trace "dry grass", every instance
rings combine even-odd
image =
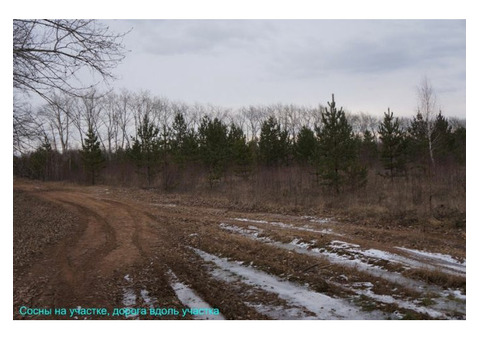
[[[466,279],[465,277],[449,275],[438,270],[432,271],[433,270],[417,269],[409,269],[405,271],[404,270],[403,275],[407,277],[420,280],[429,284],[434,284],[444,288],[445,289],[460,289],[463,294],[466,294]]]
[[[404,226],[415,226],[451,228],[465,231],[466,206],[465,170],[439,169],[435,177],[420,177],[396,178],[392,181],[371,171],[366,186],[355,190],[347,190],[337,195],[317,183],[315,175],[308,169],[293,166],[279,169],[261,169],[248,180],[228,175],[212,189],[202,186],[200,182],[188,191],[182,191],[231,206],[238,210],[304,214],[327,214],[341,216],[361,222],[380,224],[393,223]]]

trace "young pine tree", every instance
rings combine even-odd
[[[128,151],[130,157],[139,169],[144,171],[148,185],[151,186],[154,178],[158,171],[162,159],[161,154],[162,149],[161,146],[160,131],[149,118],[147,114],[143,118],[141,123],[137,130],[137,137],[132,137],[132,145]]]
[[[465,166],[466,164],[466,128],[464,127],[458,127],[453,131],[452,136],[452,144],[451,148],[454,158],[460,165]]]
[[[48,178],[49,172],[50,159],[52,156],[52,149],[50,143],[45,135],[44,140],[41,146],[36,149],[31,155],[30,160],[30,169],[34,178],[38,178],[44,181]]]
[[[419,111],[416,116],[414,116],[407,130],[408,132],[408,154],[411,161],[421,163],[425,166],[429,161],[429,151],[428,132],[427,123]]]
[[[432,147],[433,151],[435,155],[435,159],[440,163],[445,163],[450,157],[452,153],[453,139],[452,128],[447,120],[440,111],[435,120],[433,127],[431,139]]]
[[[100,143],[98,139],[91,126],[90,126],[87,133],[82,147],[81,154],[82,160],[87,173],[91,179],[91,184],[94,185],[95,183],[95,179],[98,174],[99,170],[104,166],[105,159],[100,148]]]
[[[333,93],[332,96],[332,102],[328,104],[329,108],[325,108],[322,112],[322,128],[315,127],[319,141],[319,156],[317,164],[320,176],[323,180],[325,184],[333,188],[336,193],[339,193],[342,186],[348,183],[352,186],[359,186],[364,184],[366,180],[366,169],[360,166],[358,162],[358,143],[354,136],[352,129],[347,120],[343,109],[337,110]]]
[[[277,121],[275,117],[271,116],[262,123],[259,144],[259,155],[262,162],[268,166],[276,166],[288,163],[288,157],[290,145],[287,131],[281,128],[281,126]]]
[[[297,136],[295,147],[295,157],[297,161],[301,164],[313,164],[315,156],[317,152],[318,144],[317,138],[316,138],[314,133],[309,127],[303,126]]]
[[[232,123],[230,126],[228,134],[228,145],[230,156],[230,162],[233,168],[235,174],[246,179],[248,178],[252,170],[253,157],[252,156],[251,151],[246,141],[246,137],[242,129],[238,126]]]
[[[193,161],[196,159],[198,148],[197,137],[195,132],[193,128],[189,129],[185,121],[184,116],[180,113],[176,113],[172,126],[172,132],[171,149],[173,156],[175,162],[182,168],[184,167],[186,163]]]
[[[381,161],[391,180],[400,174],[405,171],[405,135],[400,126],[398,118],[393,118],[393,113],[388,108],[388,113],[384,113],[384,117],[383,121],[380,125],[378,131],[380,135],[381,145]]]
[[[217,118],[212,121],[209,117],[204,117],[198,131],[199,149],[202,160],[208,170],[208,178],[211,188],[215,182],[219,181],[226,170],[226,167],[229,159],[228,136],[228,127]]]
[[[378,146],[374,134],[370,130],[366,129],[363,134],[360,144],[361,144],[360,149],[361,161],[365,164],[370,166],[374,165],[378,158]]]

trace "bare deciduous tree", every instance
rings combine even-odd
[[[40,126],[30,105],[14,98],[13,104],[13,151],[17,154],[21,154],[27,150],[35,149],[35,144],[43,138],[42,133],[38,126]]]
[[[250,106],[241,109],[241,112],[248,122],[248,126],[247,135],[250,139],[257,139],[259,135],[261,123],[268,115],[268,111],[266,107],[260,106]],[[248,131],[250,133],[248,136]]]
[[[117,102],[117,96],[115,93],[111,92],[104,97],[101,104],[103,108],[102,113],[103,113],[99,118],[105,131],[105,135],[104,137],[106,145],[107,157],[109,158],[114,150],[116,150],[118,146],[119,122],[118,116],[119,112]]]
[[[117,145],[117,149],[119,148],[124,149],[130,147],[129,132],[128,128],[129,128],[132,117],[132,112],[129,104],[131,100],[132,94],[127,90],[125,89],[121,91],[118,97],[118,116],[117,116],[119,128],[121,131],[121,141],[119,145]]]
[[[49,103],[43,106],[39,111],[39,116],[44,119],[50,128],[52,135],[52,139],[54,142],[55,149],[57,149],[57,136],[60,144],[62,153],[63,153],[69,148],[69,142],[71,122],[71,99],[65,95],[54,94]]]
[[[435,161],[433,151],[434,146],[433,145],[432,135],[433,133],[435,121],[435,117],[434,117],[437,106],[436,95],[430,81],[427,77],[424,77],[421,83],[417,89],[418,101],[418,111],[423,117],[426,123],[427,134],[429,153],[431,163],[434,168],[435,166]]]
[[[52,92],[58,92],[78,95],[78,91],[93,86],[85,86],[79,79],[79,74],[83,69],[87,69],[100,76],[102,80],[108,80],[113,78],[112,70],[123,60],[126,51],[122,43],[122,39],[126,33],[118,34],[111,32],[107,26],[96,20],[13,20],[13,82],[14,88],[28,93],[36,93],[48,101]]]

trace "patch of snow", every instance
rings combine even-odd
[[[460,261],[455,259],[451,256],[447,254],[433,253],[417,250],[400,247],[396,247],[396,248],[414,256],[415,258],[424,260],[428,260],[432,265],[443,268],[451,269],[458,272],[466,273],[466,260]]]
[[[301,248],[307,249],[312,246],[312,243],[300,242],[300,240],[295,238],[295,239],[290,242],[290,244],[294,245]]]
[[[123,295],[122,302],[125,307],[130,307],[135,306],[135,305],[137,301],[137,296],[134,289],[132,288],[123,288]],[[133,281],[133,280],[128,274],[124,276],[125,281],[127,281],[130,285]],[[138,317],[138,314],[134,313],[132,313],[127,315],[126,314],[126,318],[133,318]]]
[[[389,295],[382,295],[374,293],[372,290],[374,286],[371,282],[356,282],[348,285],[331,282],[336,286],[350,290],[350,286],[352,292],[359,296],[364,296],[383,304],[395,305],[401,308],[414,311],[423,314],[425,314],[432,318],[447,319],[451,318],[447,315],[453,310],[461,313],[465,313],[465,309],[464,306],[450,302],[446,299],[438,298],[432,298],[433,305],[429,307],[422,305],[423,301],[421,300],[407,301],[401,298],[399,299]],[[403,316],[397,311],[395,311],[392,316],[396,318],[402,318]]]
[[[306,225],[302,227],[297,227],[290,224],[287,224],[279,222],[271,222],[272,225],[280,227],[280,228],[297,230],[311,232],[316,233],[333,235],[338,236],[345,236],[342,234],[336,233],[334,232],[330,229],[324,229],[320,230],[311,228],[310,226]]]
[[[445,297],[452,296],[457,299],[464,300],[466,300],[466,295],[464,294],[459,290],[458,290],[449,289],[445,291],[444,295]]]
[[[196,293],[195,291],[187,286],[179,280],[173,271],[169,270],[168,274],[170,277],[170,284],[172,288],[175,292],[178,298],[183,304],[189,308],[193,308],[212,309],[212,307],[200,297]],[[193,317],[196,319],[224,320],[225,319],[221,313],[218,315],[194,315]]]
[[[331,218],[321,218],[313,216],[302,216],[302,219],[306,219],[310,221],[311,222],[321,224],[331,223],[334,220]]]
[[[239,281],[239,277],[233,274],[234,273],[226,272],[216,267],[210,271],[210,275],[215,278],[219,280],[226,281],[224,282],[230,283]]]
[[[453,263],[454,259],[447,255],[440,254],[432,254],[420,252],[414,252],[419,255],[412,258],[389,252],[377,249],[370,249],[362,250],[359,245],[347,243],[342,241],[335,240],[330,243],[328,247],[332,249],[340,249],[346,251],[351,254],[356,255],[368,262],[368,258],[378,259],[400,264],[407,268],[424,268],[428,270],[439,270],[449,274],[459,275],[463,271],[465,274],[465,264]],[[414,251],[404,248],[395,247],[398,249],[408,251]],[[448,258],[451,262],[445,262]],[[430,257],[430,255],[435,255]]]
[[[285,229],[290,229],[310,232],[323,234],[327,234],[339,236],[345,236],[342,234],[336,233],[334,232],[330,229],[324,229],[320,230],[311,228],[310,226],[306,225],[302,227],[297,227],[291,224],[287,224],[282,222],[270,222],[262,220],[254,220],[243,218],[234,218],[234,220],[244,222],[254,223],[261,224],[268,224],[279,227]]]
[[[345,249],[358,248],[361,247],[357,244],[348,243],[343,241],[335,240],[334,240],[330,242],[329,247],[335,249]]]
[[[304,252],[299,249],[296,250],[297,252],[319,257],[326,258],[332,263],[353,268],[359,271],[367,273],[372,276],[384,279],[392,283],[402,285],[419,292],[425,291],[425,284],[419,281],[405,277],[399,273],[389,271],[383,268],[365,262],[361,259],[357,257],[351,258],[346,255],[341,255],[334,252],[325,251],[324,249],[316,248],[311,249],[310,251]]]
[[[458,263],[465,263],[459,261],[455,259],[451,256],[446,254],[437,253],[433,253],[427,252],[411,249],[400,247],[395,247],[398,249],[428,258],[440,260],[457,264]]]
[[[366,272],[373,276],[385,279],[393,283],[404,285],[417,291],[424,291],[424,286],[421,282],[411,279],[403,277],[401,274],[392,272],[374,265],[367,263],[358,257],[352,258],[345,254],[341,255],[334,252],[330,252],[323,248],[310,248],[313,244],[304,243],[298,244],[299,240],[295,239],[289,244],[274,241],[266,237],[260,237],[256,234],[236,226],[232,226],[222,223],[219,227],[227,230],[238,233],[255,240],[283,249],[295,251],[299,253],[328,259],[332,263],[354,268],[359,271]],[[351,251],[350,249],[359,247],[358,245],[336,240],[338,241],[332,241],[331,246]]]
[[[253,268],[244,266],[232,261],[210,254],[198,249],[192,248],[203,260],[212,262],[228,276],[232,274],[237,275],[243,283],[277,294],[282,299],[289,303],[293,308],[300,308],[299,313],[303,309],[307,309],[316,315],[316,319],[377,319],[381,317],[378,312],[367,313],[360,310],[355,306],[344,300],[334,298],[311,290],[303,286],[287,281]]]
[[[126,305],[127,307],[135,305],[137,297],[134,290],[130,288],[124,288],[124,292],[122,301],[125,307]]]
[[[265,242],[269,242],[271,238],[260,236],[258,235],[263,231],[260,229],[255,227],[246,229],[238,227],[238,226],[226,224],[227,223],[220,223],[219,227],[224,230],[225,230],[255,239],[260,240]]]
[[[255,220],[243,218],[234,218],[234,220],[235,220],[243,222],[257,223],[262,224],[268,224],[269,222],[261,220]]]
[[[337,236],[344,236],[344,234],[337,233],[332,231],[332,229],[324,229],[320,230],[316,230],[315,232],[319,232],[319,233],[332,235]],[[308,229],[309,230],[313,231],[314,230]]]
[[[391,314],[396,318],[394,319],[402,319],[403,317],[403,313],[402,315],[399,311],[395,311]]]
[[[369,282],[355,282],[351,284],[352,287],[366,289],[373,288],[373,283]]]
[[[295,239],[288,244],[272,240],[265,237],[259,237],[257,233],[252,233],[252,230],[246,230],[236,226],[232,226],[232,230],[252,239],[280,248],[311,256],[319,257],[327,260],[331,263],[351,268],[402,286],[407,287],[422,294],[426,292],[434,292],[444,296],[444,299],[436,301],[438,308],[443,308],[455,310],[461,310],[463,307],[450,301],[446,298],[451,292],[445,294],[445,290],[435,285],[429,284],[413,279],[404,276],[400,273],[390,271],[373,263],[369,263],[369,258],[391,261],[407,266],[421,266],[425,268],[426,264],[400,255],[387,252],[377,249],[372,249],[362,250],[359,245],[337,240],[332,241],[327,248],[315,248],[313,243],[300,242],[300,239]],[[225,280],[230,282],[236,280],[232,275],[226,275],[222,278],[222,273],[215,269],[215,275]],[[361,289],[374,287],[372,283],[362,283]],[[430,313],[424,312],[433,317],[439,317],[437,313],[429,311]],[[459,295],[461,300],[461,291],[450,295]],[[336,253],[339,249],[343,253]]]
[[[296,229],[296,227],[294,225],[286,223],[280,222],[269,222],[269,224],[280,227],[280,228],[291,229]]]
[[[219,227],[224,230],[233,231],[231,232],[240,233],[242,234],[247,232],[244,229],[234,225],[229,225],[225,223],[220,223]]]
[[[365,290],[354,290],[356,294],[365,296],[382,303],[391,304],[396,304],[398,307],[414,311],[419,313],[426,314],[432,318],[438,318],[445,319],[446,315],[443,313],[434,309],[422,306],[419,306],[413,302],[396,299],[389,295],[382,295],[376,294],[369,289]]]
[[[154,304],[158,301],[154,298],[152,298],[149,296],[149,292],[146,289],[142,289],[140,292],[142,298],[145,302],[150,308],[154,308]]]

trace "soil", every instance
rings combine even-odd
[[[213,308],[217,308],[226,319],[270,319],[272,314],[264,313],[254,305],[263,304],[284,308],[289,304],[274,293],[247,284],[240,280],[229,282],[212,274],[213,264],[202,259],[193,249],[198,249],[223,258],[249,263],[253,267],[280,278],[303,285],[333,297],[353,300],[350,289],[342,288],[346,276],[350,282],[375,282],[375,294],[395,294],[405,300],[422,298],[423,294],[342,265],[273,246],[218,227],[223,223],[229,222],[247,230],[251,223],[238,221],[240,217],[252,221],[272,221],[300,226],[304,224],[301,216],[235,210],[230,207],[215,206],[204,201],[200,204],[171,195],[163,195],[151,190],[130,189],[101,186],[80,186],[62,183],[49,183],[14,179],[14,296],[13,319],[70,319],[71,315],[22,315],[19,311],[22,306],[30,308],[106,308],[111,315],[78,315],[78,319],[125,319],[124,315],[113,315],[114,309],[123,307],[148,308],[153,307],[179,309],[188,307],[178,297],[171,285],[169,271],[173,271],[178,278]],[[388,228],[376,228],[350,223],[332,223],[320,226],[340,235],[350,242],[366,247],[395,252],[396,246],[444,253],[460,259],[465,257],[465,235],[439,230],[427,233],[415,230]],[[279,242],[289,243],[296,238],[315,242],[319,245],[326,245],[340,237],[330,234],[311,233],[307,230],[283,229],[256,223],[260,227],[264,227],[263,234]],[[407,311],[396,305],[373,303],[366,297],[368,304],[358,305],[381,311],[387,316],[398,310],[405,316],[422,319],[432,317],[419,311]],[[189,319],[195,316],[156,315],[141,315],[133,318],[150,319]],[[465,277],[447,281],[452,287],[442,287],[465,291]],[[450,318],[465,318],[464,310],[460,308],[445,314]],[[126,291],[134,291],[136,297],[132,303],[125,304]],[[385,263],[386,270],[398,270],[393,263]],[[150,299],[140,298],[142,291],[147,292]]]

